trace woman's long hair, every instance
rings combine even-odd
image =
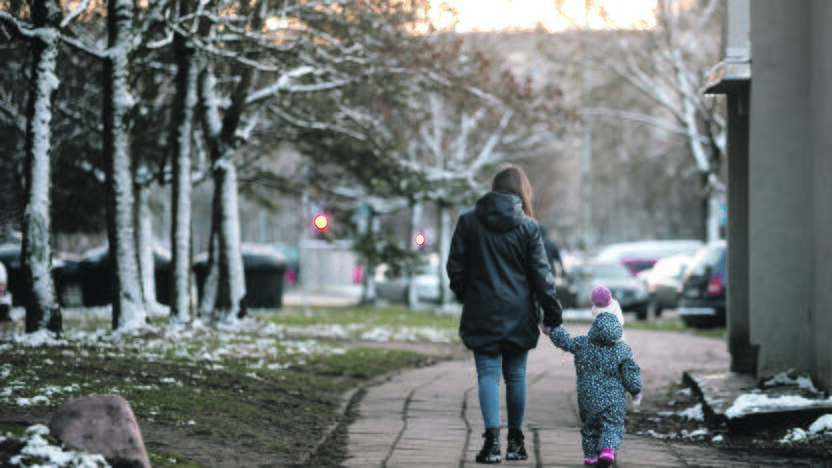
[[[506,192],[511,193],[517,196],[521,199],[523,211],[528,217],[533,218],[534,216],[532,205],[532,199],[533,193],[531,185],[526,174],[523,169],[512,164],[506,164],[494,177],[492,183],[492,191],[497,192]]]

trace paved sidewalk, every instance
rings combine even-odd
[[[478,404],[474,364],[471,360],[449,362],[402,373],[382,384],[370,388],[360,404],[358,419],[349,427],[349,457],[344,465],[350,467],[473,467],[475,456],[481,445],[482,420]],[[558,350],[542,338],[537,348],[531,352],[527,371],[528,399],[525,431],[529,461],[503,461],[502,465],[524,467],[583,467],[575,393],[575,376],[571,356]],[[642,367],[645,401],[672,382],[680,382],[684,371],[693,368],[704,370],[723,370],[728,365],[728,355],[721,340],[679,334],[626,330],[625,335]],[[627,434],[616,463],[616,467],[648,466],[652,467],[675,466],[769,466],[759,460],[728,459],[718,449],[692,445],[686,446],[672,445],[650,436]],[[586,333],[586,326],[567,326],[573,335]],[[505,407],[503,402],[501,442],[505,450]]]

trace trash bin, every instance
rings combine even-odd
[[[55,282],[56,296],[61,307],[83,307],[82,281],[79,269],[81,259],[64,253],[60,258],[56,258],[53,262],[53,275]]]
[[[112,270],[107,246],[101,246],[89,250],[83,254],[78,264],[78,274],[81,282],[82,302],[85,307],[92,307],[110,305],[112,296],[112,292],[115,287],[115,276]]]
[[[61,307],[76,307],[81,305],[80,296],[80,283],[77,274],[77,262],[62,254],[53,251],[52,269],[51,270],[55,292],[55,299]],[[7,244],[0,246],[0,261],[5,265],[8,276],[8,282],[7,287],[12,297],[14,307],[26,307],[29,301],[30,295],[26,287],[22,271],[21,244]],[[74,284],[75,302],[67,302],[65,291]]]
[[[87,251],[78,263],[78,276],[80,277],[83,303],[86,307],[102,306],[111,304],[115,285],[115,277],[109,255],[108,246],[101,246]],[[161,248],[154,247],[154,274],[157,302],[164,305],[170,305],[170,278],[171,262],[169,254]]]
[[[0,261],[4,264],[7,274],[7,288],[12,297],[13,307],[25,307],[26,301],[28,297],[22,275],[21,260],[21,246],[18,244],[5,244],[0,247]]]
[[[283,286],[287,268],[287,263],[284,256],[278,251],[266,245],[244,244],[241,248],[244,270],[246,293],[246,304],[248,308],[263,309],[282,309]],[[203,295],[204,282],[207,276],[208,254],[203,252],[198,258],[193,267],[197,283],[198,296],[201,302]]]

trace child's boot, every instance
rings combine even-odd
[[[615,460],[614,450],[610,448],[607,448],[602,450],[599,456],[598,461],[598,466],[600,467],[607,468],[613,465]]]
[[[476,463],[492,464],[501,463],[501,452],[499,434],[500,436],[500,428],[487,428],[482,436],[484,440],[482,448],[476,457]]]
[[[584,460],[584,465],[595,465],[598,461],[598,457],[596,456],[592,456],[588,457],[585,457]]]
[[[524,435],[521,429],[509,428],[507,442],[507,449],[505,457],[506,460],[526,460],[528,457],[524,444]]]

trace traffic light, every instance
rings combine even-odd
[[[320,233],[325,233],[329,226],[329,221],[327,215],[322,213],[316,215],[313,219],[313,223],[316,230]]]
[[[416,244],[419,248],[423,247],[426,243],[426,237],[424,233],[420,232],[416,234],[414,239]]]

